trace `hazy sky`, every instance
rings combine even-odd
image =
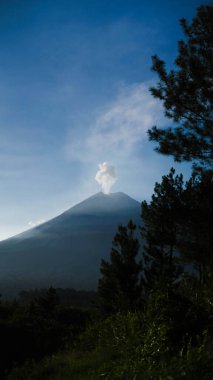
[[[117,180],[111,191],[123,191],[138,200],[148,199],[152,193],[154,184],[173,166],[187,175],[190,166],[184,165],[175,165],[172,159],[161,156],[153,151],[154,144],[147,141],[146,130],[154,125],[162,126],[166,123],[160,103],[152,98],[149,92],[150,85],[156,82],[157,77],[151,70],[151,56],[157,53],[171,67],[177,52],[177,41],[183,36],[178,20],[184,16],[190,21],[195,14],[197,6],[205,2],[193,0],[130,0],[77,0],[0,0],[0,192],[0,240],[30,227],[41,221],[50,219],[80,201],[98,191],[100,187],[94,178],[98,169],[98,164],[106,161],[115,166]]]

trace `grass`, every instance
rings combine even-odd
[[[46,358],[42,361],[38,363],[33,362],[29,362],[21,367],[15,369],[8,375],[7,380],[70,380],[97,380],[104,379],[107,372],[107,367],[109,367],[110,362],[110,358],[108,358],[99,351],[93,350],[93,351],[82,353],[84,352],[69,351],[65,353],[59,353],[50,357]]]

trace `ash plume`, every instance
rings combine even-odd
[[[115,182],[117,179],[115,173],[115,167],[112,165],[106,162],[105,162],[98,164],[99,168],[99,169],[95,177],[96,181],[101,185],[101,191],[106,194],[109,194],[112,186]]]

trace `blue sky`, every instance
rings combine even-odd
[[[154,183],[173,166],[177,167],[177,171],[188,175],[190,166],[185,164],[178,165],[170,158],[159,155],[153,151],[154,145],[148,141],[146,131],[153,125],[163,126],[169,123],[164,119],[162,105],[149,94],[149,86],[156,83],[157,77],[150,69],[152,54],[158,54],[171,68],[177,52],[177,41],[183,36],[178,20],[184,16],[190,21],[195,14],[197,6],[206,2],[193,0],[153,1],[121,0],[78,1],[58,0],[0,0],[0,188],[0,239],[6,238],[33,226],[40,221],[48,220],[85,198],[99,191],[100,187],[94,178],[98,169],[98,164],[107,161],[115,166],[117,180],[111,191],[123,191],[138,200],[149,199],[153,190]]]

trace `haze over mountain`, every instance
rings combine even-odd
[[[110,253],[113,238],[119,224],[126,224],[131,217],[137,225],[140,223],[140,203],[121,192],[106,195],[100,192],[76,205],[57,217],[45,223],[4,241],[0,242],[0,292],[4,295],[14,295],[23,289],[47,287],[51,285],[57,287],[71,287],[77,289],[82,289],[91,290],[96,288],[98,280],[100,276],[100,264],[102,258],[108,258]]]

